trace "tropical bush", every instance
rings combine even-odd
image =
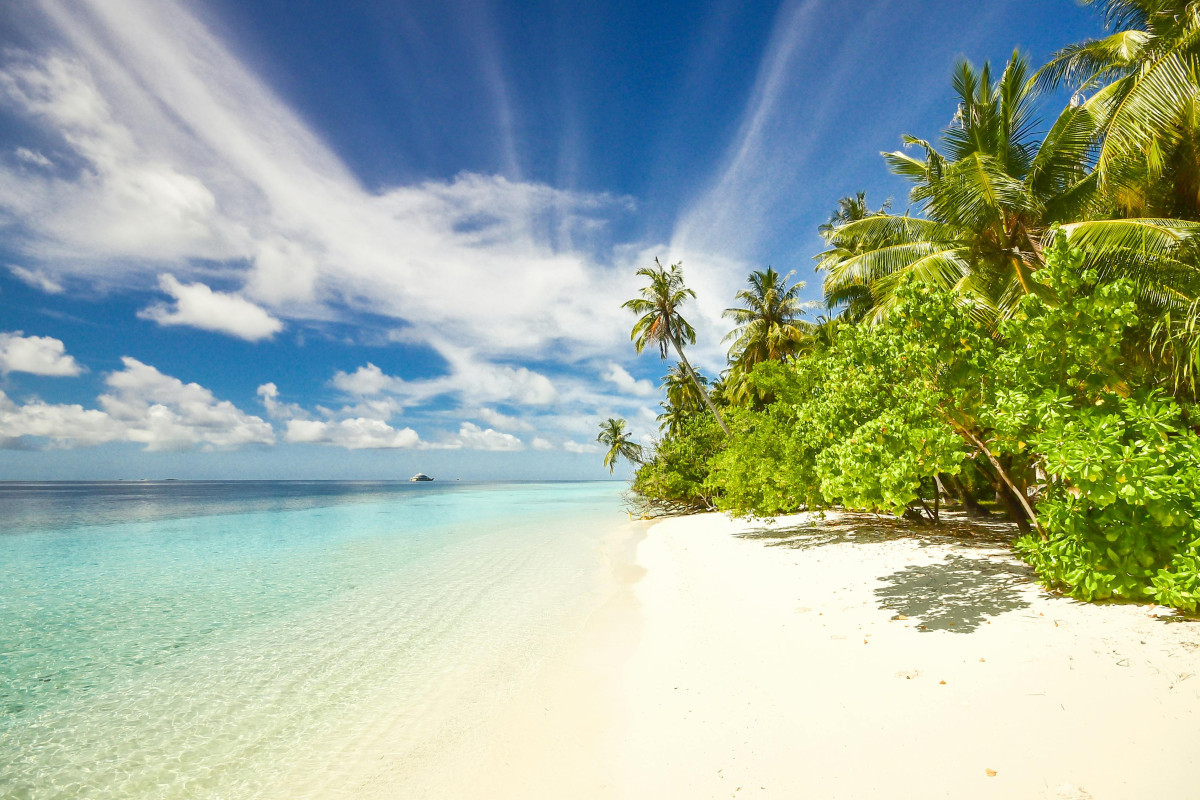
[[[715,418],[707,414],[697,414],[681,424],[678,433],[659,441],[650,458],[637,469],[633,483],[634,491],[651,502],[659,510],[673,512],[713,509],[714,505],[713,491],[708,484],[708,462],[718,453],[726,438]]]

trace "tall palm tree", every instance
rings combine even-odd
[[[723,316],[734,321],[738,326],[725,337],[725,341],[735,340],[730,352],[730,363],[744,371],[749,371],[755,364],[768,360],[785,360],[794,354],[811,326],[800,319],[805,313],[805,304],[798,295],[805,285],[802,281],[788,287],[787,282],[793,273],[782,276],[770,267],[764,271],[753,271],[748,278],[748,288],[736,292],[735,299],[741,303],[741,307],[725,309]]]
[[[1148,297],[1170,290],[1194,270],[1183,256],[1188,240],[1200,227],[1175,220],[1089,218],[1105,210],[1096,172],[1090,171],[1090,155],[1097,137],[1097,120],[1088,105],[1066,107],[1040,142],[1036,136],[1038,122],[1032,110],[1037,83],[1030,80],[1027,60],[1015,52],[998,80],[994,81],[988,64],[978,71],[964,60],[957,65],[953,82],[961,104],[952,124],[943,133],[944,154],[927,141],[905,136],[905,144],[923,149],[923,160],[901,152],[883,154],[892,171],[913,183],[911,197],[923,217],[880,214],[838,226],[827,234],[829,249],[818,257],[826,276],[826,297],[864,288],[870,293],[870,319],[882,318],[894,302],[894,290],[903,276],[957,293],[980,319],[991,321],[1011,315],[1022,295],[1041,290],[1030,275],[1043,265],[1042,248],[1057,225],[1088,254],[1090,264],[1104,275],[1127,274]]]
[[[608,448],[604,458],[604,465],[610,469],[610,475],[614,472],[617,461],[623,459],[634,465],[642,463],[642,447],[631,440],[626,429],[626,420],[617,418],[610,418],[600,424],[600,432],[597,437],[597,441]]]
[[[689,297],[695,299],[695,292],[684,285],[681,263],[675,263],[666,269],[656,257],[654,266],[638,269],[637,274],[648,279],[648,285],[640,290],[641,297],[629,300],[621,306],[639,316],[630,334],[637,353],[641,354],[647,345],[657,345],[661,358],[666,359],[670,347],[674,348],[680,362],[690,376],[698,392],[724,432],[729,435],[730,431],[683,352],[683,343],[694,344],[696,340],[695,330],[680,314],[679,309]]]

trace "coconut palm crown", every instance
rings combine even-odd
[[[642,460],[642,447],[631,440],[626,429],[626,420],[617,418],[610,418],[600,424],[600,430],[596,441],[608,448],[604,458],[604,466],[609,468],[611,475],[614,471],[617,461],[623,459],[632,464],[640,464]]]
[[[753,271],[748,278],[748,288],[738,291],[734,297],[742,306],[726,309],[723,315],[736,323],[737,327],[725,337],[726,341],[733,340],[730,356],[731,363],[747,371],[755,364],[768,360],[785,360],[794,354],[811,326],[800,319],[805,313],[805,304],[798,295],[805,285],[802,281],[789,286],[787,282],[793,273],[782,276],[769,266],[765,271]]]
[[[1055,88],[1065,84],[1078,91],[1080,99],[1091,91],[1086,103],[1101,130],[1095,167],[1100,180],[1125,210],[1200,221],[1200,166],[1197,119],[1200,97],[1200,6],[1193,0],[1081,0],[1084,5],[1098,6],[1110,35],[1073,44],[1059,50],[1035,77],[1042,88]],[[1170,191],[1161,192],[1164,182]]]
[[[942,136],[944,154],[925,140],[905,136],[905,144],[924,150],[924,159],[900,152],[882,154],[892,171],[913,183],[910,197],[923,217],[877,214],[833,228],[826,236],[830,248],[819,256],[819,269],[824,270],[826,299],[870,292],[869,319],[879,320],[894,303],[894,290],[903,277],[955,293],[980,319],[992,322],[1012,315],[1022,295],[1042,290],[1030,275],[1043,265],[1042,250],[1056,226],[1089,255],[1088,267],[1095,267],[1102,276],[1120,275],[1132,278],[1144,296],[1161,298],[1195,273],[1182,254],[1196,226],[1176,220],[1144,219],[1096,219],[1106,206],[1089,159],[1097,137],[1097,118],[1088,104],[1067,107],[1039,142],[1033,106],[1037,90],[1025,58],[1015,52],[997,80],[987,65],[977,71],[968,61],[959,62],[953,77],[960,109]]]

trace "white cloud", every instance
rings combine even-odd
[[[284,420],[296,418],[305,419],[309,416],[306,411],[297,404],[280,402],[278,388],[275,383],[269,382],[258,387],[256,393],[264,407],[269,418],[273,419]]]
[[[531,424],[523,420],[510,416],[489,408],[480,408],[474,414],[492,428],[524,431],[528,432],[534,429]]]
[[[103,411],[88,409],[76,404],[66,405],[53,405],[37,400],[19,406],[0,390],[0,442],[7,446],[17,446],[23,437],[36,437],[49,439],[59,446],[90,446],[125,438],[125,429],[122,424]]]
[[[104,381],[109,390],[97,399],[101,409],[85,409],[79,405],[54,405],[35,400],[20,406],[0,393],[0,440],[19,440],[23,437],[46,437],[61,447],[88,446],[113,441],[141,442],[148,451],[180,451],[202,446],[208,449],[230,449],[249,444],[272,444],[275,440],[274,429],[259,417],[245,414],[230,402],[216,399],[211,391],[195,383],[186,384],[130,357],[124,357],[122,370],[109,374]]]
[[[491,428],[483,429],[471,422],[462,422],[457,436],[431,447],[442,449],[460,449],[494,451],[517,451],[525,449],[521,440],[511,434],[499,432]]]
[[[386,421],[403,412],[404,408],[395,398],[389,397],[365,399],[353,405],[344,407],[338,413],[341,417],[358,416]]]
[[[331,380],[331,384],[336,388],[351,395],[363,397],[377,395],[392,387],[400,388],[404,382],[398,378],[385,375],[381,369],[369,361],[365,366],[358,368],[354,373],[348,373],[338,370]]]
[[[123,370],[109,374],[105,381],[110,391],[99,398],[100,407],[111,416],[125,424],[127,440],[146,444],[146,450],[185,450],[199,444],[220,448],[232,448],[251,443],[272,444],[276,439],[271,425],[258,417],[246,414],[228,401],[217,400],[211,391],[195,383],[185,383],[131,357],[122,357]]]
[[[651,396],[650,381],[635,380],[622,368],[608,377],[624,396],[603,387],[593,368],[629,353],[630,314],[619,306],[638,289],[634,268],[673,254],[654,243],[613,244],[610,222],[628,220],[635,206],[627,197],[565,190],[514,176],[469,174],[382,188],[365,186],[311,127],[254,74],[178,0],[126,0],[120,3],[37,0],[57,56],[39,57],[10,52],[0,56],[0,104],[56,142],[55,159],[79,164],[80,170],[38,171],[0,160],[0,211],[13,221],[14,242],[31,267],[53,264],[53,275],[72,289],[94,283],[141,292],[156,283],[175,299],[142,312],[162,324],[183,324],[256,340],[311,321],[359,324],[367,313],[393,321],[406,343],[431,346],[448,364],[444,376],[406,381],[370,365],[334,376],[334,386],[359,402],[326,418],[386,418],[389,409],[360,402],[387,397],[408,409],[445,396],[457,401],[459,419],[498,404],[517,417],[536,407],[539,431],[576,437],[586,434],[564,428],[572,417],[631,410],[630,398]],[[685,251],[688,278],[703,298],[687,315],[710,343],[696,349],[697,361],[713,372],[723,356],[721,312],[747,265],[690,248]],[[480,416],[478,421],[495,429],[521,430]],[[542,428],[544,411],[564,425]],[[211,285],[242,287],[235,293],[214,292]]]
[[[371,362],[350,373],[337,370],[330,382],[334,387],[354,397],[371,397],[386,394],[394,396],[406,404],[413,405],[444,395],[454,395],[465,403],[498,402],[539,406],[551,403],[558,399],[558,393],[553,383],[545,376],[528,368],[489,363],[478,359],[470,351],[442,344],[439,349],[450,363],[450,373],[440,377],[407,381],[399,377],[388,375]]]
[[[14,277],[32,287],[49,294],[58,294],[64,291],[61,284],[41,270],[31,270],[15,265],[9,265],[9,269]]]
[[[410,428],[396,429],[380,419],[350,418],[337,421],[305,420],[290,419],[286,425],[285,440],[292,443],[308,443],[340,446],[351,450],[366,449],[395,449],[412,448],[419,444],[419,435]]]
[[[578,454],[594,454],[603,452],[603,448],[594,443],[581,443],[569,440],[563,443],[563,449],[568,452]]]
[[[546,451],[553,450],[554,446],[552,442],[542,437],[534,437],[530,445],[533,450],[540,451]]]
[[[653,395],[656,390],[653,384],[648,380],[635,380],[629,372],[615,362],[609,362],[605,371],[602,376],[604,380],[614,384],[620,392],[643,397]]]
[[[422,342],[472,350],[478,360],[548,358],[570,363],[626,347],[627,315],[619,306],[630,291],[635,253],[613,249],[606,239],[609,220],[627,218],[633,207],[629,198],[570,191],[510,177],[468,174],[377,190],[367,189],[310,128],[191,14],[187,4],[170,0],[66,3],[39,0],[60,56],[41,58],[9,54],[0,73],[0,94],[17,114],[57,137],[85,167],[76,177],[34,176],[0,167],[0,205],[22,228],[23,247],[33,259],[54,260],[75,277],[141,288],[165,269],[186,283],[217,270],[278,319],[356,320],[360,311],[403,320]]]
[[[152,320],[162,325],[183,325],[228,334],[251,341],[255,341],[270,337],[282,330],[284,324],[262,308],[237,295],[215,291],[203,283],[184,284],[168,273],[159,277],[160,288],[175,299],[174,309],[162,303],[153,305],[139,312],[140,317]]]
[[[21,372],[47,376],[78,376],[83,370],[72,356],[66,354],[64,343],[58,339],[46,336],[24,336],[20,330],[12,333],[0,333],[0,373]]]
[[[28,164],[39,167],[46,168],[52,166],[52,161],[41,153],[24,147],[19,147],[14,152],[17,159]]]

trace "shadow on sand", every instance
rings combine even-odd
[[[841,544],[869,544],[903,539],[924,547],[952,544],[955,549],[942,562],[925,565],[913,565],[878,578],[883,585],[874,591],[880,608],[911,618],[920,623],[914,630],[925,632],[940,630],[967,634],[980,626],[985,619],[1030,606],[1020,588],[1034,583],[1033,571],[1006,553],[1016,535],[1015,526],[1003,521],[977,521],[960,514],[947,514],[941,526],[920,526],[903,520],[860,514],[842,514],[823,521],[797,526],[766,525],[737,535],[741,538],[763,541],[766,545],[805,549]]]

